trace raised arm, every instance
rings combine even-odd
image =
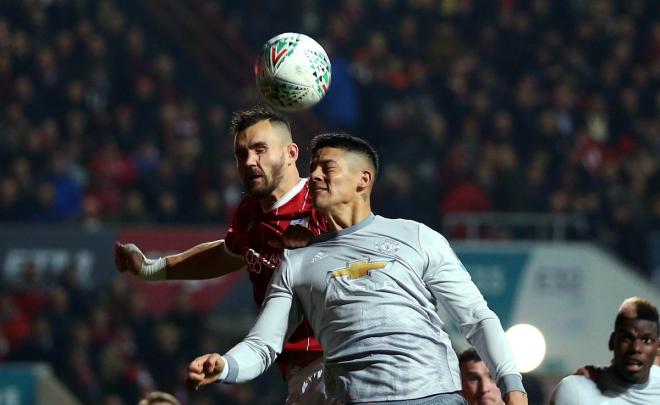
[[[195,280],[215,278],[239,270],[244,266],[245,262],[242,256],[232,253],[227,249],[223,239],[200,244],[180,253],[156,259],[147,259],[136,245],[116,243],[114,248],[115,266],[121,272],[129,272],[145,280],[151,281],[172,280]]]
[[[279,267],[273,275],[268,293],[256,322],[245,339],[235,346],[224,355],[220,356],[216,353],[206,354],[197,358],[191,362],[188,368],[188,385],[195,388],[221,380],[227,383],[240,383],[252,380],[261,374],[271,366],[281,351],[288,334],[293,328],[288,328],[288,324],[295,325],[299,324],[302,319],[301,311],[294,303],[293,292],[286,253]]]
[[[490,370],[494,372],[500,389],[509,399],[506,403],[526,403],[524,396],[524,387],[509,345],[499,320],[495,313],[489,309],[482,295],[444,237],[426,226],[420,225],[420,243],[427,257],[427,265],[422,276],[428,288],[458,327],[461,332],[474,346]]]

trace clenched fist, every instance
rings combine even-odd
[[[137,246],[133,244],[123,244],[116,242],[114,248],[114,259],[116,268],[121,272],[129,272],[145,280],[162,280],[166,279],[165,269],[166,265],[165,258],[152,259],[146,258]]]
[[[192,390],[196,390],[202,386],[213,383],[218,381],[225,366],[225,362],[219,354],[215,353],[211,353],[198,357],[189,364],[188,371],[187,386]]]

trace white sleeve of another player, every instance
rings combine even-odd
[[[516,391],[524,391],[516,363],[498,317],[495,313],[488,308],[487,303],[447,241],[443,236],[424,225],[420,224],[420,242],[421,248],[426,255],[427,263],[422,277],[425,283],[438,302],[445,310],[462,333],[476,349],[488,367],[495,375],[499,385],[503,392]]]
[[[550,400],[550,405],[579,405],[582,403],[589,403],[585,397],[589,390],[581,389],[581,384],[586,377],[580,376],[568,376],[561,380],[559,384],[555,387]],[[585,386],[584,388],[589,388]]]
[[[270,287],[259,315],[255,324],[245,339],[235,346],[223,356],[228,366],[227,376],[222,382],[231,383],[240,383],[252,380],[261,374],[271,366],[282,349],[284,343],[287,338],[287,334],[294,328],[287,328],[289,322],[298,324],[302,318],[300,310],[294,305],[293,292],[290,281],[291,272],[285,254],[279,267],[273,275]]]

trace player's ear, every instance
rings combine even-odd
[[[373,181],[373,173],[369,170],[362,170],[360,174],[360,176],[358,186],[359,191],[365,190],[366,189],[372,185]]]
[[[609,339],[608,346],[610,351],[614,351],[615,343],[615,334],[613,331]]]
[[[299,149],[298,145],[294,143],[290,143],[287,147],[287,153],[288,165],[295,164],[298,158],[299,154]]]

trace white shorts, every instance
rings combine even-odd
[[[288,405],[323,405],[326,399],[324,382],[323,377],[323,365],[322,356],[315,360],[303,368],[297,367],[290,370],[288,374],[288,387],[289,393],[285,403]]]

